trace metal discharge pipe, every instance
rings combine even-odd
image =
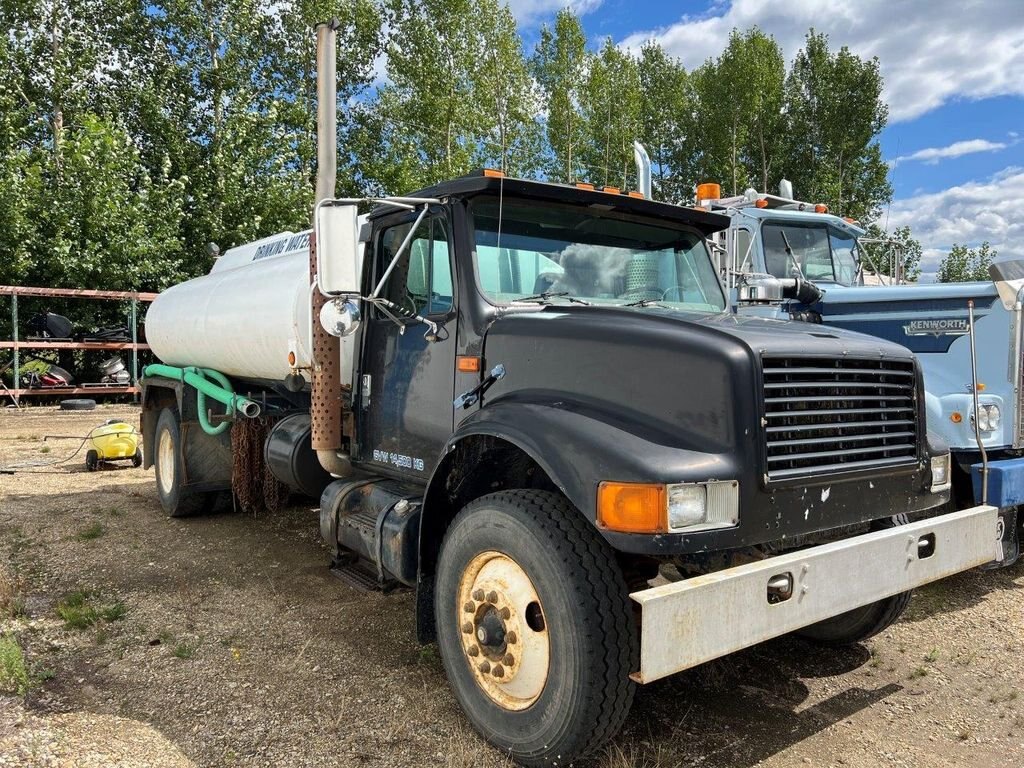
[[[319,322],[320,312],[327,299],[315,288],[311,293],[312,359],[311,382],[311,445],[325,471],[341,477],[352,473],[348,455],[342,453],[342,407],[341,348],[340,339],[326,333]],[[327,23],[317,24],[317,175],[315,203],[335,197],[337,154],[336,31],[341,24],[336,18]],[[311,236],[309,259],[310,285],[316,285],[316,240]]]
[[[652,199],[651,163],[647,152],[642,144],[638,141],[634,141],[633,146],[635,163],[637,168],[638,185],[638,189],[646,199]]]

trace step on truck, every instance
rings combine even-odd
[[[901,273],[899,244],[870,237],[858,222],[830,213],[826,206],[794,199],[791,185],[784,181],[778,196],[749,190],[742,195],[722,199],[717,183],[698,186],[698,205],[729,218],[729,226],[712,236],[732,304],[742,313],[777,318],[795,318],[872,335],[904,345],[914,352],[923,370],[928,429],[949,446],[953,459],[951,475],[953,506],[964,509],[983,502],[999,507],[1003,552],[993,566],[1010,566],[1019,558],[1024,519],[1017,511],[1024,502],[1024,361],[1021,306],[1024,293],[1024,260],[1003,259],[991,266],[992,282],[940,284],[906,284]],[[878,256],[888,249],[891,263],[882,265]]]
[[[732,314],[704,238],[728,224],[724,217],[605,189],[548,184],[483,171],[399,198],[333,200],[333,29],[319,27],[321,159],[314,232],[288,233],[225,252],[208,275],[170,288],[154,302],[147,318],[147,339],[162,362],[147,369],[143,385],[144,457],[155,468],[159,501],[170,516],[202,512],[251,473],[269,472],[297,492],[320,496],[320,527],[339,573],[367,588],[414,588],[416,633],[422,642],[436,642],[455,697],[482,736],[524,765],[564,765],[601,747],[625,722],[636,687],[788,632],[830,645],[860,642],[897,620],[915,587],[993,560],[997,511],[983,506],[911,521],[949,499],[949,454],[928,440],[920,368],[905,347],[839,330]],[[262,452],[231,453],[252,423],[265,432]]]

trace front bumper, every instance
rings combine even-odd
[[[997,554],[997,508],[980,506],[777,556],[762,561],[632,593],[630,597],[642,607],[641,668],[631,677],[644,684],[913,588],[992,561]],[[787,574],[791,577],[791,596],[779,602],[769,603],[769,581]]]

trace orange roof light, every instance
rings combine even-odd
[[[755,201],[755,207],[760,208],[768,208],[768,201],[762,198]]]
[[[629,197],[643,199],[646,197],[642,193],[638,191],[632,190],[627,193]]]
[[[616,531],[635,533],[652,533],[666,531],[666,494],[665,485],[611,482],[602,482],[598,489],[597,519],[600,526]]]
[[[816,213],[825,214],[823,213],[828,213],[828,209],[827,205],[821,204],[816,204],[814,209]]]
[[[462,373],[479,373],[481,369],[481,358],[476,356],[457,356],[457,370]]]
[[[696,189],[696,198],[698,203],[704,200],[717,200],[721,198],[721,189],[720,185],[716,183],[706,182],[698,185]]]
[[[496,178],[504,178],[506,174],[502,171],[494,169],[483,169],[483,177]]]
[[[603,192],[611,194],[621,194],[621,190],[619,188],[610,186],[605,186],[601,188]]]
[[[581,182],[577,182],[575,185],[577,188],[592,191],[596,190],[593,184]]]

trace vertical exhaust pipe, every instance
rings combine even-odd
[[[652,199],[651,163],[648,154],[643,146],[640,142],[635,140],[633,143],[634,157],[637,169],[638,189],[646,199]]]
[[[320,312],[327,299],[315,288],[311,293],[312,359],[311,414],[311,442],[319,461],[326,471],[337,476],[345,476],[352,472],[349,457],[342,452],[342,388],[340,360],[341,350],[340,339],[326,333],[319,321]],[[337,114],[336,31],[341,25],[337,19],[316,26],[317,44],[317,169],[315,202],[334,197],[337,178]],[[310,237],[310,284],[316,283],[316,237]]]

